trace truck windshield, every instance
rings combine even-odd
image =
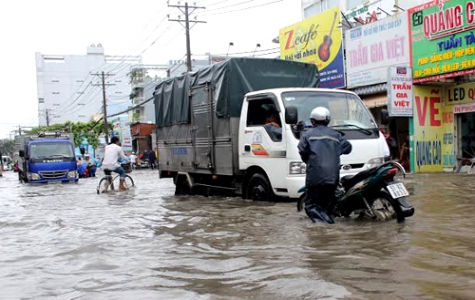
[[[52,142],[46,142],[44,143],[35,143],[31,144],[30,149],[30,158],[33,159],[59,158],[73,158],[74,156],[73,149],[70,143]]]
[[[311,127],[310,118],[310,114],[313,109],[317,107],[325,107],[331,111],[331,123],[328,125],[340,129],[375,129],[376,126],[370,114],[365,106],[359,98],[353,94],[337,92],[313,91],[294,91],[292,92],[286,92],[282,94],[283,103],[285,107],[292,106],[297,107],[299,121],[305,123],[306,127]]]

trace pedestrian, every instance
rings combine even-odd
[[[308,216],[313,222],[334,223],[333,219],[330,215],[337,186],[338,186],[340,174],[340,155],[350,153],[352,149],[352,145],[338,132],[329,127],[330,119],[330,111],[324,107],[318,107],[311,111],[310,120],[313,127],[302,136],[298,145],[298,149],[303,162],[306,163],[306,186],[307,190],[305,202],[305,210]]]
[[[155,169],[156,165],[156,158],[155,151],[151,150],[150,150],[148,154],[149,164],[149,165],[152,170]]]
[[[0,150],[0,177],[3,177],[3,167],[4,169],[3,160],[2,153]]]
[[[135,153],[136,152],[132,152],[132,154],[130,156],[130,161],[133,168],[136,169],[137,167],[137,157]]]

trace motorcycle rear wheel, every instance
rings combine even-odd
[[[375,215],[375,219],[379,221],[388,221],[394,219],[396,219],[398,223],[404,222],[405,218],[397,200],[392,198],[387,192],[381,191],[370,201],[370,206],[372,210]]]

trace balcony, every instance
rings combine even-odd
[[[132,99],[132,103],[135,105],[139,105],[140,104],[144,101],[144,97],[142,96],[137,96]]]

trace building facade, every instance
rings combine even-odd
[[[94,116],[103,114],[103,97],[101,72],[105,71],[105,77],[107,113],[112,114],[125,110],[130,104],[129,96],[131,87],[128,74],[131,65],[141,63],[141,56],[109,56],[104,54],[104,49],[101,44],[88,46],[86,55],[48,55],[36,52],[36,63],[38,108],[39,126],[45,126],[69,121],[76,122],[89,122]]]

